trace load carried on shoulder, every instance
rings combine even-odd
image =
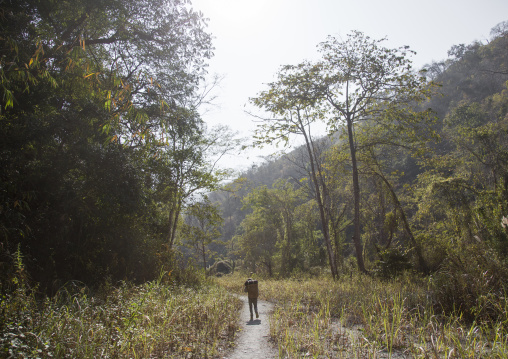
[[[250,278],[244,283],[244,292],[247,292],[249,298],[257,298],[259,293],[258,286],[258,281]]]

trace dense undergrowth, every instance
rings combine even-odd
[[[37,299],[33,291],[21,286],[14,292],[2,295],[0,303],[0,358],[212,358],[219,357],[230,345],[237,327],[237,310],[240,304],[237,299],[227,294],[225,290],[206,282],[192,287],[170,285],[167,277],[139,286],[123,283],[114,287],[105,287],[98,293],[91,295],[85,286],[68,285],[55,296],[44,300]]]
[[[464,311],[449,312],[442,309],[450,306],[443,295],[450,289],[445,287],[445,293],[440,293],[440,288],[433,277],[420,278],[410,275],[387,281],[364,275],[343,276],[338,282],[325,277],[301,279],[260,280],[260,297],[276,303],[276,308],[270,320],[271,336],[278,346],[281,357],[346,358],[352,357],[365,358],[384,357],[405,358],[508,358],[508,303],[506,296],[496,296],[491,292],[477,298],[477,306],[468,313]],[[217,279],[219,284],[232,291],[240,291],[243,277],[236,275]]]

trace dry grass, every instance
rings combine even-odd
[[[85,288],[76,287],[61,291],[56,297],[37,302],[26,288],[20,287],[18,291],[0,298],[0,357],[25,358],[31,357],[80,358],[218,358],[231,346],[237,326],[238,310],[241,303],[228,292],[241,293],[246,275],[236,274],[216,279],[218,286],[207,283],[195,288],[172,286],[157,281],[139,286],[125,285],[105,290],[102,295],[90,296]],[[496,321],[466,323],[461,317],[438,314],[439,307],[428,280],[412,277],[404,277],[388,282],[360,275],[333,281],[328,278],[290,279],[282,280],[260,279],[260,298],[276,302],[276,309],[270,319],[271,335],[279,348],[280,357],[288,358],[508,358],[508,307],[506,298],[490,298],[489,307],[497,307],[499,315]]]
[[[461,317],[436,314],[439,306],[426,279],[412,277],[404,277],[391,281],[385,281],[361,275],[345,277],[335,282],[328,278],[272,280],[260,280],[260,294],[262,298],[276,303],[276,309],[270,321],[272,338],[277,342],[281,357],[288,358],[483,358],[508,358],[508,347],[507,314],[501,314],[496,322],[465,324]],[[235,275],[218,279],[218,284],[239,293],[245,276]],[[497,305],[501,308],[507,307],[505,298],[499,298]]]
[[[139,286],[124,285],[108,290],[107,295],[90,297],[85,288],[73,292],[63,291],[57,296],[42,303],[37,303],[32,296],[21,290],[12,295],[3,297],[0,304],[0,330],[0,357],[25,358],[43,357],[67,358],[217,358],[230,346],[237,328],[237,312],[241,303],[235,298],[227,294],[225,290],[211,285],[204,285],[198,288],[175,287],[154,282]]]

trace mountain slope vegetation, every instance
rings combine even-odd
[[[418,111],[431,110],[428,122],[407,123],[407,107],[384,113],[383,124],[377,118],[379,111],[358,124],[354,135],[360,186],[361,255],[369,272],[388,277],[410,269],[426,274],[448,272],[458,279],[477,275],[481,269],[491,274],[491,281],[501,285],[507,257],[508,175],[507,168],[508,82],[508,34],[504,23],[493,28],[490,42],[452,46],[447,60],[427,65],[420,73],[432,93],[427,93],[425,101],[410,105]],[[241,260],[251,269],[283,277],[328,267],[323,226],[329,231],[334,259],[343,275],[356,268],[351,259],[358,255],[353,242],[355,220],[351,161],[345,129],[330,127],[332,136],[318,139],[310,138],[311,152],[303,146],[278,159],[252,168],[212,197],[222,208],[225,220],[222,240],[229,244],[222,249],[221,256]],[[297,102],[274,105],[274,118],[267,118],[267,125],[272,126],[281,106],[292,106],[296,109],[305,109],[314,120],[328,121],[329,112],[318,105],[315,85],[316,63],[282,67],[280,84],[290,88],[295,99],[306,96],[307,103]],[[319,221],[319,208],[316,198],[322,199],[327,221]],[[311,159],[316,165],[318,187],[313,184]],[[286,206],[291,209],[292,219],[283,215]],[[271,128],[265,127],[257,131],[260,138]]]

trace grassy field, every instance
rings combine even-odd
[[[54,297],[41,302],[26,288],[21,287],[15,292],[0,298],[0,358],[220,358],[232,346],[238,326],[238,312],[241,302],[229,293],[241,293],[246,276],[241,274],[233,274],[202,283],[194,287],[170,285],[165,279],[137,286],[126,284],[105,288],[93,295],[84,287],[69,284]],[[334,281],[326,277],[278,280],[258,278],[261,298],[276,303],[276,308],[270,319],[271,337],[283,358],[508,358],[508,305],[505,297],[490,298],[489,306],[496,309],[497,317],[488,321],[478,314],[478,320],[468,320],[456,315],[444,315],[430,279],[411,276],[385,282],[368,276],[358,275]]]
[[[20,289],[14,294],[2,297],[0,301],[0,358],[218,358],[230,347],[237,329],[237,313],[241,303],[221,288],[210,284],[205,284],[195,288],[171,286],[158,281],[139,286],[124,284],[104,291],[91,297],[85,287],[68,286],[56,296],[41,303],[26,291]]]
[[[508,358],[507,307],[506,298],[498,298],[499,314],[497,320],[468,322],[458,315],[442,315],[428,279],[409,277],[385,282],[368,276],[359,275],[334,281],[328,278],[273,280],[259,278],[260,298],[276,302],[276,309],[270,320],[272,339],[277,343],[281,357],[286,358],[464,358]],[[240,293],[245,276],[236,274],[219,278],[216,282],[230,291]]]

